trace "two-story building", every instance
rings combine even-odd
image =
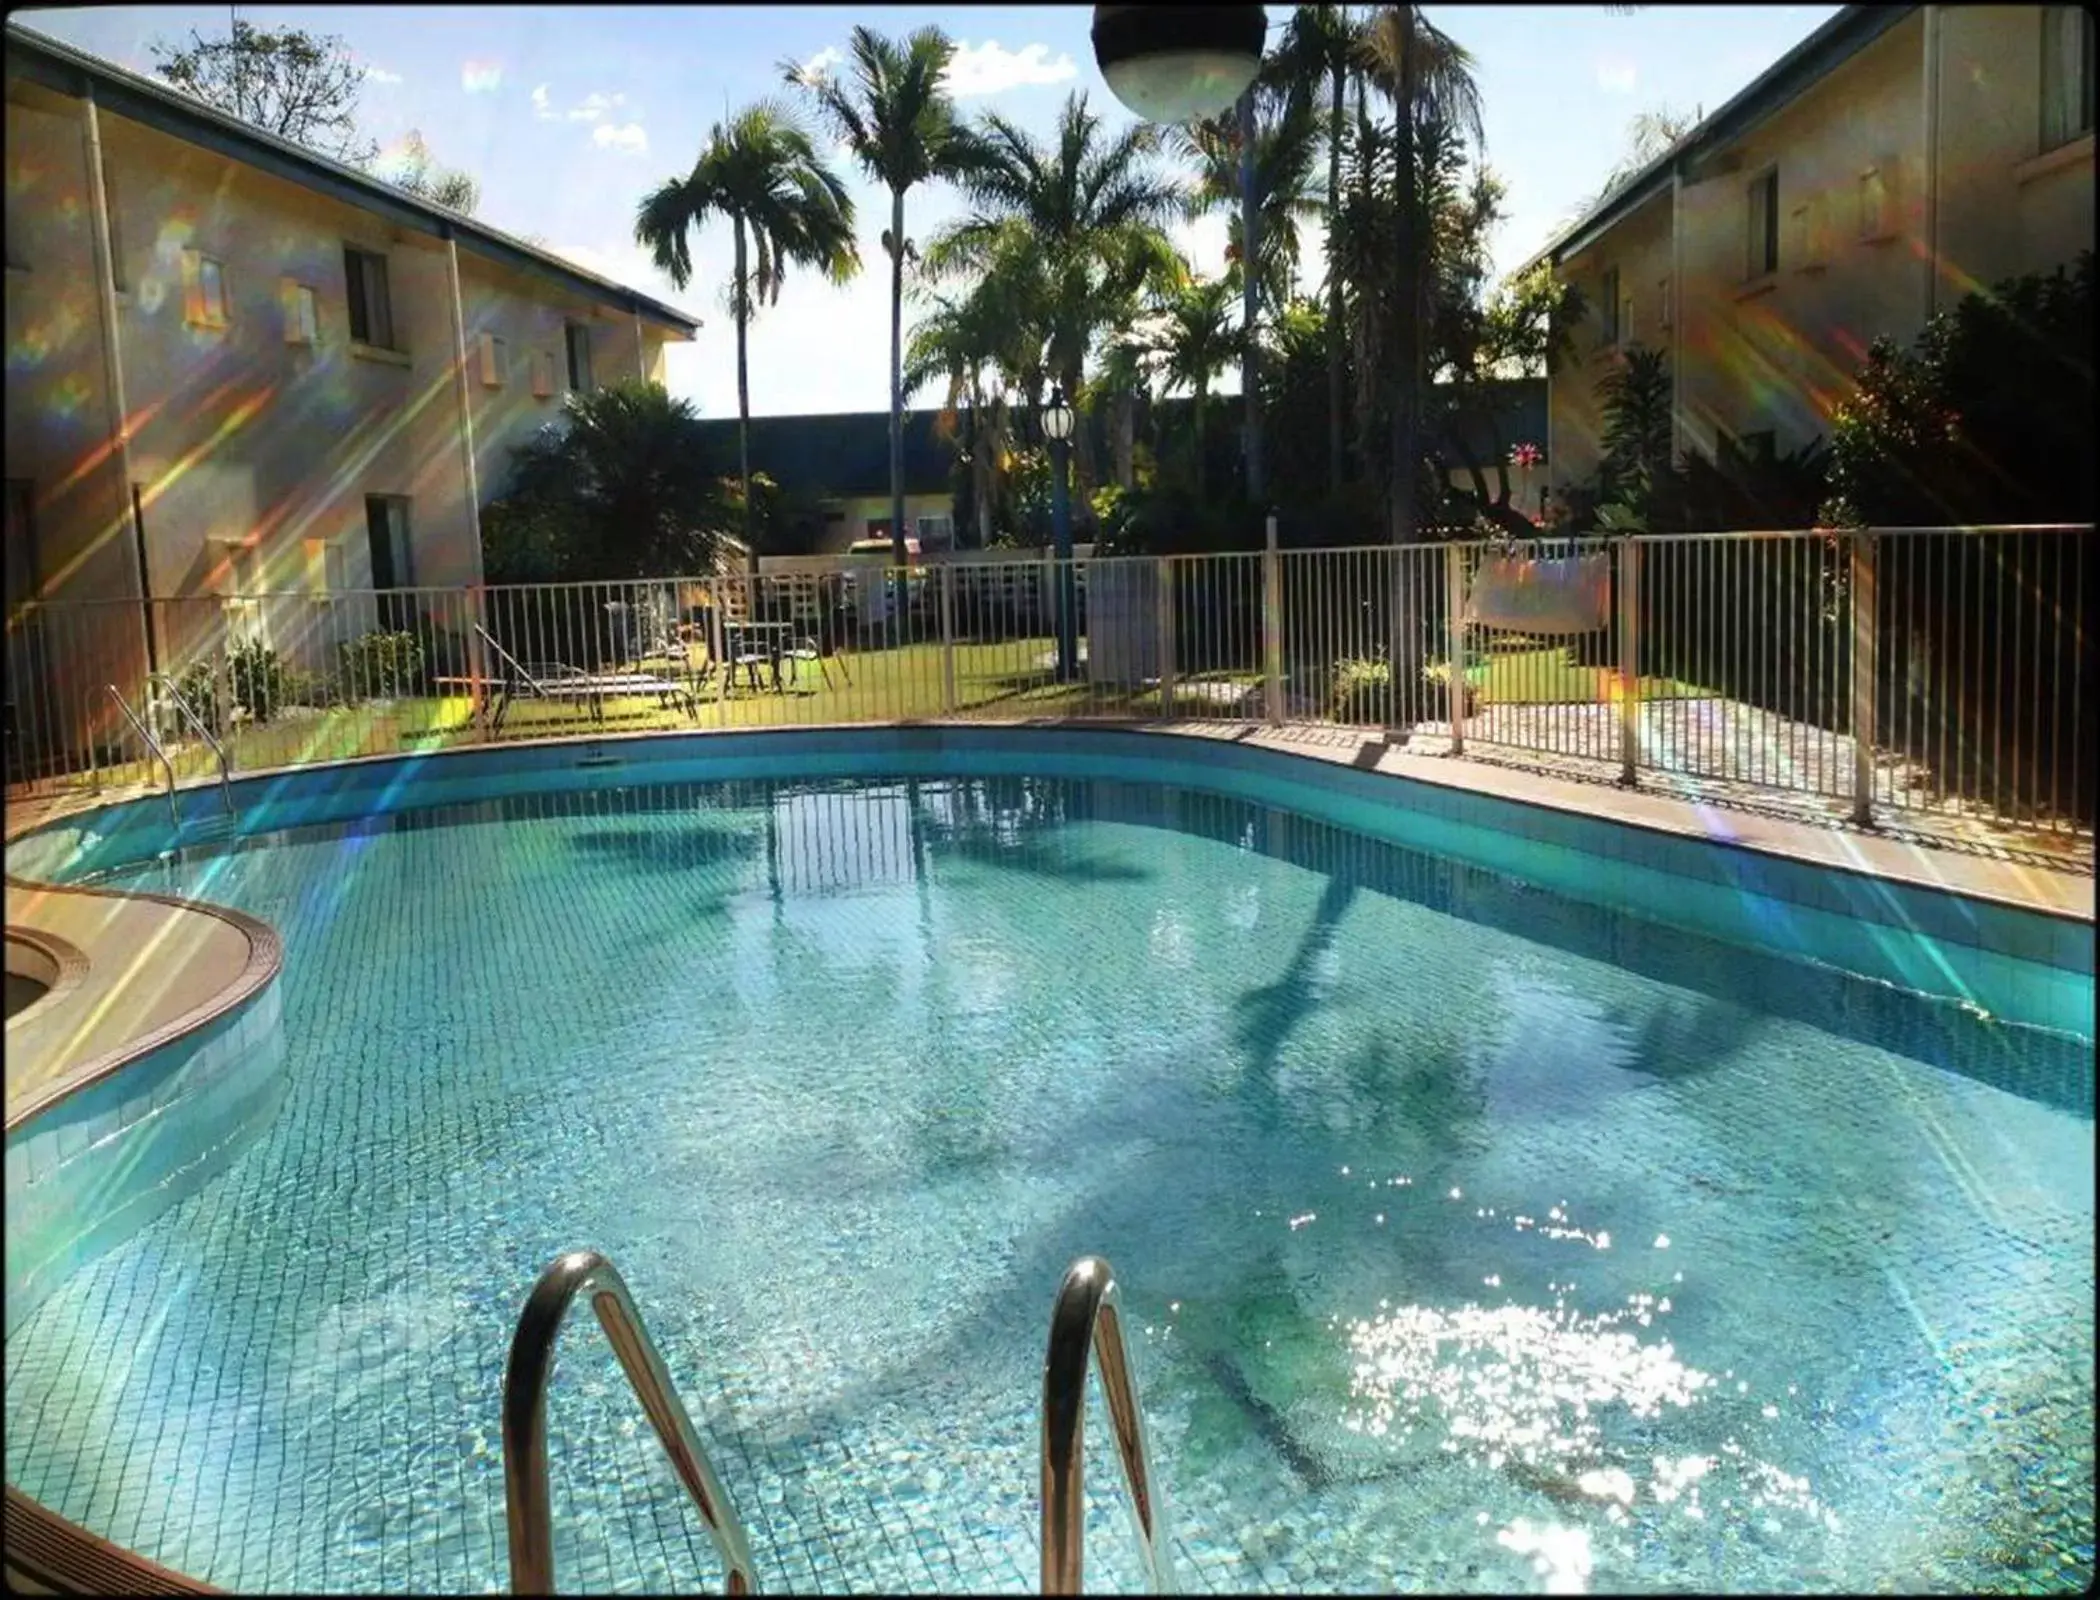
[[[1599,463],[1603,421],[1597,382],[1617,353],[1635,343],[1666,352],[1674,391],[1673,446],[1715,457],[1724,438],[1750,454],[1786,453],[1828,434],[1833,408],[1850,394],[1871,340],[1885,334],[1903,343],[1964,294],[2019,274],[2052,271],[2094,244],[2094,16],[2078,6],[1847,6],[1540,253],[1588,303],[1570,360],[1551,377],[1548,450],[1554,489],[1591,479]]]
[[[179,670],[187,645],[241,596],[474,584],[482,577],[479,508],[503,491],[511,447],[559,414],[564,395],[624,378],[663,379],[665,344],[693,338],[697,319],[485,225],[212,110],[172,89],[10,24],[6,30],[6,564],[11,680],[65,675],[56,651],[138,683],[144,670]],[[251,606],[243,624],[275,644],[297,611]],[[10,684],[18,722],[55,698]]]

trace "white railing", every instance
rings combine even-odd
[[[1461,754],[1521,753],[1567,772],[1691,793],[1811,796],[1854,817],[1966,818],[2089,839],[2095,800],[2081,733],[2093,692],[2085,527],[1786,532],[1237,552],[1166,557],[973,557],[891,572],[858,559],[804,560],[774,572],[633,581],[24,605],[9,622],[10,791],[106,785],[134,776],[148,753],[112,709],[104,684],[137,694],[150,672],[165,672],[240,770],[574,732],[965,719],[1207,719],[1329,724],[1405,731],[1413,748]],[[203,743],[179,715],[154,730],[185,777],[213,770]],[[1078,660],[1057,661],[1055,611],[1067,577],[1077,612]]]

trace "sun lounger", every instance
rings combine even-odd
[[[519,661],[478,623],[474,630],[495,655],[502,671],[493,679],[500,689],[491,728],[500,730],[512,699],[522,692],[553,701],[583,702],[595,720],[602,720],[606,698],[655,695],[663,706],[680,706],[697,721],[698,709],[695,687],[713,670],[711,663],[691,685],[651,673],[591,673],[560,663],[535,664],[531,669]],[[454,685],[471,681],[458,678],[439,678],[439,685]]]

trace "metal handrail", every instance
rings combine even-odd
[[[556,1339],[571,1304],[580,1293],[586,1295],[677,1474],[691,1496],[726,1567],[725,1593],[737,1595],[756,1593],[751,1553],[743,1526],[708,1462],[690,1417],[672,1385],[663,1362],[619,1273],[604,1256],[588,1250],[565,1253],[547,1266],[524,1304],[505,1371],[502,1411],[505,1489],[512,1592],[522,1594],[552,1594],[555,1576],[545,1406]]]
[[[1104,1258],[1083,1256],[1069,1268],[1057,1295],[1044,1370],[1041,1541],[1041,1593],[1078,1595],[1082,1590],[1084,1529],[1083,1446],[1085,1400],[1089,1355],[1098,1364],[1116,1446],[1124,1474],[1148,1592],[1172,1592],[1172,1574],[1164,1506],[1156,1491],[1135,1380],[1121,1331],[1119,1299],[1112,1269]]]
[[[163,766],[167,780],[166,796],[174,829],[180,835],[180,815],[176,793],[176,780],[173,765],[166,751],[140,718],[132,709],[114,684],[106,684],[106,689],[150,750]]]
[[[167,689],[169,698],[182,716],[204,741],[216,758],[223,804],[227,815],[232,816],[235,810],[230,789],[230,763],[225,749],[188,703],[171,677],[165,673],[149,674],[148,685],[159,684]]]

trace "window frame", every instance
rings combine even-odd
[[[1746,182],[1744,191],[1745,215],[1743,278],[1744,283],[1757,283],[1772,278],[1779,269],[1781,259],[1780,230],[1782,225],[1781,200],[1778,164],[1774,162],[1766,164]]]
[[[590,324],[570,319],[564,319],[564,352],[569,391],[573,393],[591,393],[596,388],[592,365],[593,354]],[[582,362],[579,370],[578,358],[578,335],[581,339]]]
[[[315,286],[287,277],[280,280],[280,296],[284,322],[284,342],[292,347],[315,348],[321,344],[319,294]]]
[[[477,363],[482,387],[501,390],[507,382],[507,343],[502,336],[487,331],[477,334]]]
[[[230,326],[230,300],[225,261],[193,247],[183,251],[183,267],[185,298],[185,324],[194,328],[222,330]],[[208,304],[206,295],[207,267],[216,285],[217,311]]]
[[[1600,325],[1603,347],[1615,348],[1620,345],[1625,331],[1621,323],[1622,305],[1621,276],[1620,266],[1614,264],[1602,270],[1600,277]]]
[[[2095,22],[2092,13],[2079,6],[2043,6],[2041,12],[2038,111],[2038,153],[2048,153],[2094,133]],[[2079,29],[2079,47],[2075,56],[2067,60],[2062,46],[2064,25],[2075,21]]]
[[[346,241],[344,245],[347,326],[352,343],[399,354],[403,352],[391,306],[390,260],[389,254]],[[377,273],[368,271],[366,263],[374,264]],[[376,299],[372,292],[376,284]]]

